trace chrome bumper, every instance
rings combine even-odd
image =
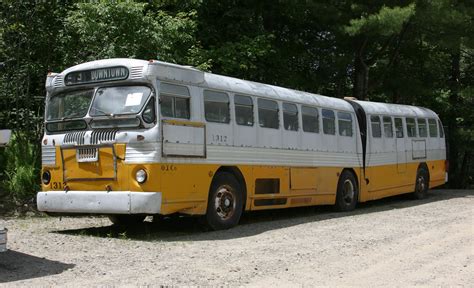
[[[160,213],[161,208],[162,196],[161,192],[145,192],[115,191],[111,192],[103,191],[47,191],[37,193],[37,206],[39,211],[61,213],[81,213],[104,214],[155,214]]]

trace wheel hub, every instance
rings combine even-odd
[[[216,210],[217,214],[221,219],[225,220],[229,218],[234,214],[236,205],[233,191],[231,187],[225,186],[221,186],[216,194],[215,203]]]
[[[355,190],[353,185],[351,181],[348,179],[346,180],[345,181],[343,187],[343,198],[345,203],[347,204],[351,204],[353,200],[355,194]]]

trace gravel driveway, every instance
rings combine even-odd
[[[0,220],[0,226],[5,225],[9,230],[8,252],[0,253],[0,286],[96,286],[101,285],[128,286],[161,285],[184,286],[252,286],[257,287],[322,286],[401,286],[412,285],[435,286],[471,286],[474,280],[474,190],[432,190],[427,200],[410,200],[405,195],[360,205],[356,211],[349,213],[334,213],[329,206],[247,213],[238,227],[227,231],[205,232],[195,218],[171,218],[126,230],[111,226],[107,218],[82,217],[78,218],[64,218],[40,217]]]

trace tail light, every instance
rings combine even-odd
[[[445,160],[445,172],[448,172],[449,170],[449,160]]]

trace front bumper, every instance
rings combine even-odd
[[[115,191],[111,192],[103,191],[47,191],[37,193],[37,206],[39,211],[59,213],[116,214],[156,214],[160,213],[161,209],[162,196],[161,192],[145,192]]]

